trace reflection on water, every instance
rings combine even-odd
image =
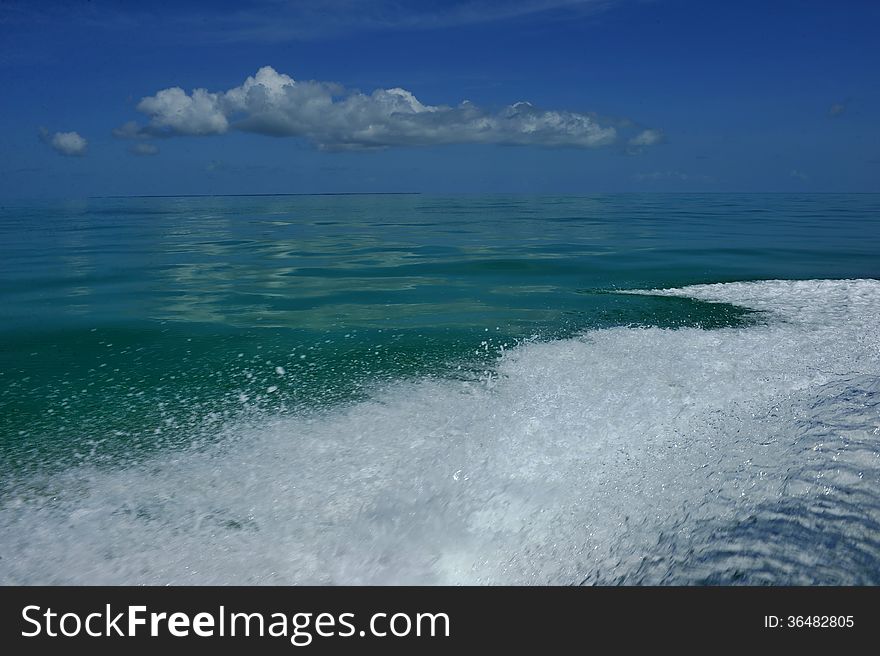
[[[801,197],[715,195],[695,196],[632,195],[548,198],[512,197],[455,199],[414,196],[110,199],[63,207],[5,208],[0,216],[6,258],[0,266],[13,285],[2,290],[5,328],[38,320],[59,321],[58,310],[70,309],[79,316],[70,321],[133,319],[227,323],[241,327],[278,326],[326,329],[334,325],[391,327],[405,305],[408,325],[432,326],[488,308],[513,322],[523,313],[579,310],[591,301],[573,289],[680,285],[688,283],[758,277],[839,277],[865,275],[875,253],[863,232],[863,216],[877,210],[874,196],[815,196],[805,203]],[[88,306],[72,296],[89,294]]]

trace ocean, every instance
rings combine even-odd
[[[576,197],[376,195],[119,198],[12,203],[0,206],[0,584],[880,584],[880,194],[614,194]]]

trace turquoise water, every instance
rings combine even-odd
[[[573,197],[376,195],[97,199],[0,207],[0,548],[0,582],[307,583],[880,582],[879,365],[880,195],[656,195]]]

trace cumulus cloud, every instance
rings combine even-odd
[[[40,128],[39,135],[42,141],[50,146],[58,153],[65,156],[84,156],[87,150],[88,144],[86,139],[74,131],[68,132],[59,132],[51,133],[45,128]]]
[[[661,130],[653,129],[644,129],[629,140],[629,145],[637,147],[645,147],[655,145],[661,143],[664,139],[664,134]]]
[[[129,152],[134,155],[141,156],[151,156],[159,154],[159,148],[153,144],[140,142],[134,144],[129,148]]]
[[[156,129],[177,133],[195,135],[219,134],[227,131],[229,125],[224,111],[220,106],[220,95],[196,88],[190,96],[177,86],[157,92],[154,96],[143,98],[137,106],[138,110],[151,117],[151,126]]]
[[[519,102],[494,112],[483,109],[466,100],[454,106],[425,104],[403,88],[378,89],[369,94],[347,90],[337,84],[313,81],[299,81],[266,65],[239,86],[223,92],[196,89],[189,93],[178,87],[164,89],[139,101],[137,109],[149,118],[145,126],[130,122],[115,130],[114,134],[121,138],[164,137],[186,135],[219,135],[235,130],[281,137],[302,137],[325,149],[349,149],[465,143],[587,147],[607,146],[618,140],[618,129],[627,129],[628,122],[619,122],[617,126],[603,121],[593,114],[538,108],[527,102]],[[663,138],[658,130],[645,130],[632,138],[641,146],[653,145]]]

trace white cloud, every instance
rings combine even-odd
[[[653,129],[645,129],[630,139],[628,143],[632,146],[641,147],[651,146],[660,143],[664,140],[664,134],[661,130]]]
[[[266,65],[239,86],[221,93],[196,88],[190,95],[176,86],[141,99],[136,108],[150,119],[144,127],[130,122],[113,132],[120,138],[190,135],[216,135],[238,130],[273,136],[302,137],[325,149],[348,149],[464,143],[589,147],[607,146],[617,140],[618,130],[627,123],[604,124],[594,114],[540,109],[527,102],[516,103],[496,112],[486,111],[467,101],[454,106],[424,104],[410,92],[402,88],[379,89],[369,94],[347,90],[336,84],[312,81],[298,81]],[[646,130],[633,138],[642,147],[661,141],[662,133],[656,130]]]
[[[151,125],[158,129],[166,129],[172,132],[195,135],[206,135],[224,133],[228,128],[228,122],[224,113],[220,106],[218,94],[210,93],[203,89],[197,89],[189,96],[180,87],[173,87],[158,92],[154,96],[143,98],[137,106],[138,111],[151,116]]]
[[[87,152],[88,143],[86,139],[74,131],[68,132],[56,132],[52,134],[45,128],[40,128],[39,133],[41,139],[50,146],[58,153],[65,156],[83,156]]]
[[[159,148],[153,144],[140,142],[142,143],[134,143],[129,149],[129,153],[140,156],[148,156],[157,155],[159,152]]]

